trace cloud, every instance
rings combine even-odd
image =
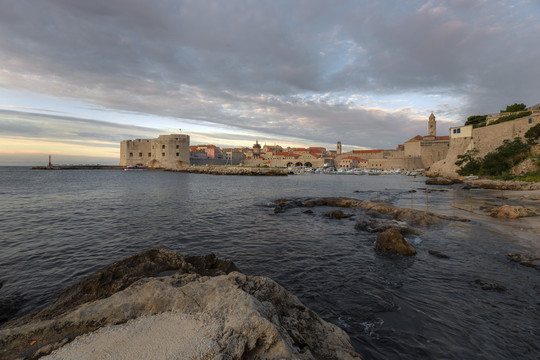
[[[417,120],[435,111],[439,120],[464,120],[467,115],[493,112],[513,102],[537,103],[540,86],[536,79],[540,78],[540,48],[535,46],[540,27],[537,22],[540,9],[535,1],[521,1],[517,7],[508,2],[420,0],[404,2],[384,1],[285,1],[257,2],[240,0],[220,1],[126,0],[70,1],[66,0],[16,1],[0,0],[0,86],[9,89],[22,89],[101,106],[116,111],[129,111],[217,124],[237,132],[265,133],[268,138],[297,138],[316,143],[333,143],[339,139],[345,144],[373,147],[391,147],[419,133],[425,135],[425,124]],[[74,119],[64,118],[64,128],[28,122],[18,124],[3,117],[0,126],[11,134],[43,137],[42,131],[52,136],[90,138],[113,142],[119,136],[133,137],[130,129],[115,129],[111,135],[102,130],[87,129]],[[373,98],[390,98],[394,102],[386,107],[374,104]],[[446,125],[441,121],[441,134]]]

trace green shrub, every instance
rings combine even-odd
[[[457,174],[464,176],[473,174],[483,176],[503,176],[507,177],[511,175],[506,175],[512,167],[516,165],[528,157],[530,146],[522,141],[518,136],[513,141],[505,140],[502,145],[498,147],[495,151],[489,153],[483,158],[477,158],[478,150],[469,150],[464,154],[458,156],[458,160],[455,164],[461,168],[457,170]]]
[[[500,175],[510,170],[514,166],[525,159],[526,159],[529,153],[530,146],[522,141],[518,136],[513,141],[505,140],[502,145],[498,147],[495,151],[488,153],[482,160],[480,169],[478,173],[480,175],[484,175],[495,176]]]
[[[525,134],[525,138],[526,138],[528,143],[531,144],[535,143],[536,141],[540,136],[540,123],[539,123],[529,129]]]
[[[517,119],[523,117],[529,116],[533,113],[530,111],[524,111],[516,114],[504,116],[502,116],[496,120],[488,124],[491,125],[492,125],[500,123]]]
[[[512,105],[508,105],[506,108],[506,110],[502,110],[500,111],[501,113],[508,112],[514,112],[523,111],[526,109],[526,105],[522,103],[516,103]]]
[[[476,123],[476,125],[486,121],[487,115],[474,115],[469,117],[468,116],[466,123],[465,121],[465,125],[473,125],[473,127]]]
[[[463,176],[472,175],[478,174],[481,166],[481,161],[475,157],[480,152],[476,149],[468,150],[464,155],[458,155],[458,160],[454,163],[458,166],[461,168],[457,171],[458,174]]]

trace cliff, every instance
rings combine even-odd
[[[269,278],[243,275],[230,261],[222,261],[211,255],[190,257],[159,249],[152,249],[112,264],[62,292],[54,304],[38,313],[8,322],[0,328],[0,351],[3,359],[34,358],[49,354],[45,359],[99,358],[206,359],[361,359],[354,350],[346,333],[336,326],[322,320],[295,297]]]

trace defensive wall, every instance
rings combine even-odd
[[[429,174],[450,177],[458,177],[457,171],[458,167],[454,164],[458,159],[458,155],[463,155],[466,151],[475,149],[479,151],[477,157],[483,157],[503,144],[504,140],[512,140],[517,137],[524,139],[525,133],[532,127],[540,122],[540,112],[534,112],[532,115],[518,119],[497,124],[477,128],[473,128],[469,125],[450,129],[450,146],[447,156],[442,160],[435,163],[431,168]],[[454,129],[461,132],[454,133]]]
[[[189,143],[190,139],[188,135],[182,134],[171,134],[169,135],[161,135],[156,139],[145,139],[125,140],[120,142],[120,166],[141,165],[153,168],[176,169],[190,164]]]

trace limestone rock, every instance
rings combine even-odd
[[[504,218],[513,219],[523,217],[534,216],[536,215],[535,211],[519,206],[504,205],[502,206],[493,208],[490,213],[490,216],[497,218]]]
[[[442,177],[429,177],[425,182],[425,184],[430,185],[451,185],[455,183],[455,181],[451,179]]]
[[[379,234],[377,238],[375,248],[380,251],[391,254],[412,255],[416,254],[416,251],[412,245],[411,245],[404,239],[402,234],[396,228],[391,228]]]
[[[81,289],[88,288],[95,293],[82,303],[72,300],[65,306],[53,306],[55,311],[46,310],[39,316],[27,317],[4,324],[0,329],[0,347],[3,359],[32,358],[59,351],[44,359],[93,357],[91,358],[144,358],[163,359],[167,358],[228,359],[361,359],[354,350],[346,333],[336,326],[325,322],[282,287],[269,278],[245,275],[233,270],[234,264],[216,259],[213,255],[205,257],[190,257],[156,249],[147,255],[139,254],[108,266],[72,287],[62,295],[69,299]],[[143,275],[149,272],[154,274],[162,269],[176,266],[180,269],[173,275],[154,277]],[[106,296],[90,287],[102,279],[106,279],[105,285],[109,282]],[[129,286],[119,280],[123,277],[120,272],[134,281]],[[146,268],[144,258],[150,259]],[[129,270],[130,264],[134,266],[133,272]]]
[[[400,233],[405,235],[410,234],[420,235],[421,231],[418,230],[407,225],[405,222],[380,218],[367,219],[363,218],[358,221],[355,226],[355,230],[370,232],[370,233],[383,232],[390,228],[396,228]]]
[[[435,250],[428,250],[428,253],[433,256],[440,258],[446,259],[450,258],[449,256],[439,251]]]
[[[507,290],[506,289],[505,287],[493,282],[488,282],[480,279],[476,279],[478,280],[475,280],[475,283],[481,286],[482,290],[495,290],[499,292],[503,292]]]
[[[340,210],[334,210],[323,215],[326,217],[333,219],[343,219],[352,217],[355,214],[346,214],[344,213]]]
[[[510,260],[517,262],[522,265],[525,266],[535,268],[535,269],[540,270],[540,257],[531,255],[523,254],[508,253],[507,256]]]

